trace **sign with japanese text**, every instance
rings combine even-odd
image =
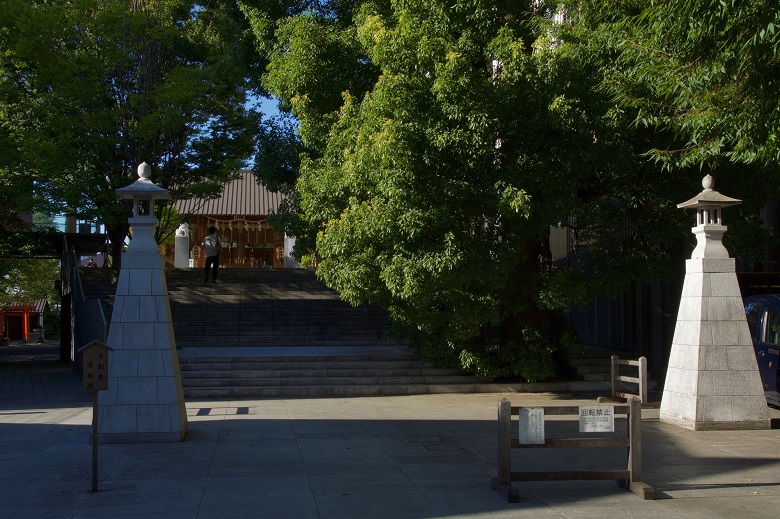
[[[108,353],[111,348],[104,344],[98,341],[94,341],[79,350],[83,354],[82,361],[83,367],[82,380],[84,389],[88,391],[98,391],[108,389]]]
[[[614,406],[597,405],[595,406],[579,406],[579,428],[580,432],[614,432]]]
[[[544,412],[544,408],[520,408],[518,412],[519,416],[519,444],[545,444]]]

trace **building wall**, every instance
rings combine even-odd
[[[190,233],[190,247],[189,256],[194,262],[196,268],[203,268],[205,264],[205,255],[201,247],[202,242],[208,233],[208,228],[213,224],[217,229],[217,233],[223,243],[223,249],[219,259],[222,268],[260,268],[264,267],[284,268],[284,240],[271,229],[265,217],[240,216],[200,215],[194,217],[188,222]],[[172,265],[175,252],[172,247],[166,249],[164,253]]]

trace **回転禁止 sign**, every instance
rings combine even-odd
[[[614,432],[614,406],[595,405],[597,406],[579,406],[579,426],[580,432]]]

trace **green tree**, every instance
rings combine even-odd
[[[0,258],[0,307],[16,304],[33,304],[40,299],[44,299],[51,304],[56,303],[58,296],[55,287],[55,283],[60,277],[59,261],[50,259],[6,258]]]
[[[775,2],[764,0],[671,0],[664,2],[645,0],[608,1],[596,0],[571,0],[557,5],[567,16],[567,22],[552,28],[556,36],[576,52],[581,61],[595,64],[603,74],[596,88],[608,94],[615,103],[615,111],[625,114],[626,122],[652,137],[635,148],[669,172],[689,179],[684,192],[695,192],[704,173],[712,172],[723,191],[744,201],[740,207],[728,211],[729,230],[725,238],[729,251],[738,258],[763,260],[767,251],[775,241],[771,231],[759,217],[760,210],[778,191],[780,180],[778,131],[780,88],[780,37],[777,33],[780,14]]]
[[[221,0],[188,1],[184,0],[2,0],[0,15],[0,176],[22,205],[52,214],[66,210],[76,212],[81,219],[95,218],[106,225],[110,241],[117,246],[128,236],[128,208],[114,192],[136,180],[136,166],[144,161],[152,165],[154,183],[170,190],[173,198],[217,195],[225,181],[253,155],[260,114],[248,102],[248,94],[259,93],[254,48],[244,36],[249,27],[233,1]],[[121,247],[114,246],[114,267],[119,268]],[[172,213],[158,206],[158,217]],[[165,221],[159,229],[171,227]]]
[[[296,236],[296,254],[305,265],[313,261],[315,227],[300,214],[300,196],[296,185],[302,156],[319,157],[323,152],[329,127],[343,101],[341,92],[350,88],[366,92],[376,77],[376,68],[361,52],[355,38],[352,22],[353,9],[362,1],[278,0],[239,0],[239,5],[251,25],[257,50],[266,64],[263,87],[274,93],[284,114],[276,120],[264,123],[253,168],[258,179],[271,189],[284,192],[286,196],[277,214],[271,216],[270,221],[278,231]]]
[[[262,2],[246,2],[254,7],[246,10],[258,39],[274,35],[264,84],[301,121],[297,132],[305,148],[296,185],[298,227],[293,234],[315,255],[319,275],[354,305],[370,299],[387,307],[394,318],[406,324],[414,344],[424,355],[456,362],[481,374],[541,380],[554,372],[551,356],[560,331],[550,325],[549,312],[595,291],[614,289],[633,279],[655,279],[667,271],[684,227],[673,205],[685,180],[657,167],[640,155],[650,143],[665,136],[631,127],[631,115],[615,109],[608,95],[596,89],[602,80],[599,58],[583,46],[557,40],[551,14],[544,5],[500,0],[373,2],[320,2],[314,7],[283,12],[273,26],[271,11],[262,11]],[[548,244],[549,227],[559,222],[576,228],[582,249],[586,249],[594,276],[587,278],[570,269],[552,268]]]
[[[637,109],[637,124],[677,133],[682,140],[680,148],[657,148],[652,150],[653,156],[671,166],[704,165],[717,168],[722,162],[751,163],[777,162],[780,157],[780,107],[777,101],[780,95],[780,11],[774,0],[689,0],[605,2],[596,0],[570,2],[570,11],[577,14],[574,21],[589,26],[604,45],[612,50],[612,65],[604,83],[622,105]]]

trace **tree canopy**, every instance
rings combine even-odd
[[[571,0],[558,5],[567,15],[567,23],[553,26],[556,37],[573,45],[586,53],[585,61],[596,64],[602,75],[596,88],[609,95],[615,107],[629,115],[629,123],[654,137],[642,146],[643,155],[674,174],[691,178],[691,189],[698,189],[698,179],[710,171],[726,193],[744,200],[740,207],[728,210],[729,231],[724,238],[731,254],[742,259],[765,260],[767,251],[778,243],[773,231],[758,216],[763,205],[779,194],[780,178],[778,133],[780,42],[776,29],[780,16],[775,2],[763,0],[672,0],[665,2],[646,0],[607,1],[597,0]]]
[[[0,31],[0,181],[14,188],[20,208],[66,205],[109,224],[119,242],[127,233],[126,209],[113,191],[133,181],[135,166],[143,160],[153,165],[156,182],[178,196],[211,194],[254,152],[254,170],[270,187],[289,193],[282,217],[287,233],[297,237],[296,255],[317,267],[318,275],[353,305],[372,300],[387,308],[422,355],[457,364],[484,375],[540,379],[553,375],[552,352],[564,341],[552,313],[595,294],[615,292],[633,281],[654,281],[670,274],[689,237],[690,220],[676,205],[699,191],[701,176],[712,171],[725,193],[746,202],[729,214],[728,250],[738,257],[760,256],[769,241],[757,211],[778,190],[778,11],[770,0],[527,0],[205,0],[101,0],[51,1],[2,0]],[[262,120],[246,101],[248,92],[272,93],[295,119]],[[553,263],[548,242],[552,225],[571,231],[573,252],[563,263]]]
[[[13,188],[19,207],[53,213],[69,211],[84,219],[96,219],[106,225],[111,242],[120,245],[128,234],[127,208],[114,192],[136,180],[136,167],[143,161],[152,165],[154,183],[170,190],[173,198],[215,195],[238,168],[253,154],[260,115],[248,102],[250,92],[259,93],[256,53],[245,37],[248,27],[234,2],[223,0],[97,0],[55,1],[1,0],[0,19],[0,179]],[[121,247],[113,247],[114,265],[118,267]]]
[[[51,259],[24,259],[0,258],[0,308],[20,304],[31,305],[40,299],[46,299],[50,304],[56,302],[56,283],[60,274],[59,261]]]
[[[780,104],[780,11],[773,0],[670,0],[663,2],[644,0],[609,2],[598,0],[579,0],[566,3],[575,23],[590,28],[590,34],[614,53],[604,85],[621,105],[638,109],[636,123],[661,130],[673,131],[680,136],[683,144],[680,148],[654,148],[653,156],[672,166],[703,165],[714,167],[725,161],[737,163],[777,163],[780,158]]]
[[[397,320],[407,324],[415,346],[427,355],[453,360],[481,374],[537,379],[552,375],[551,353],[560,331],[550,325],[548,310],[565,307],[589,293],[614,289],[633,279],[654,280],[668,271],[674,252],[682,246],[683,215],[671,210],[683,187],[693,185],[690,177],[667,171],[641,155],[653,145],[676,142],[674,135],[631,125],[635,112],[616,107],[608,92],[602,90],[604,52],[599,53],[583,39],[559,40],[554,13],[541,3],[500,1],[321,2],[283,13],[271,32],[263,1],[242,2],[270,62],[263,83],[300,121],[298,133],[305,148],[296,185],[299,245],[311,252],[319,275],[354,305],[367,300],[382,303]],[[573,228],[595,274],[589,278],[572,269],[552,268],[548,240],[550,226],[559,224]],[[274,46],[266,42],[272,32]]]

